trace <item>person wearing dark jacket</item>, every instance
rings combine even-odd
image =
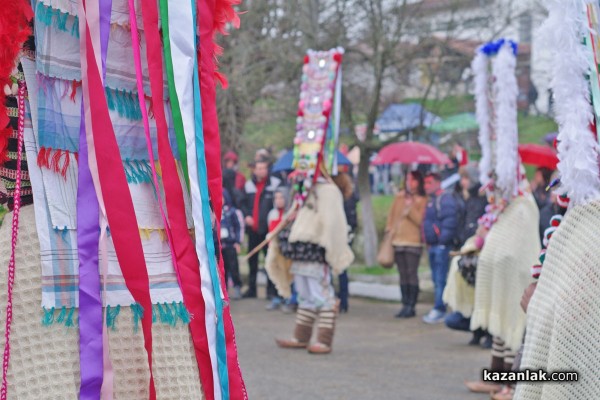
[[[233,169],[229,169],[224,169],[222,174],[223,184],[223,188],[226,189],[231,199],[233,206],[240,211],[244,204],[244,193],[237,188],[236,184],[237,176],[237,172]]]
[[[251,251],[265,239],[268,232],[268,215],[273,206],[274,192],[281,182],[278,178],[269,176],[269,162],[261,159],[255,163],[253,171],[252,179],[246,181],[244,188],[244,197],[242,209],[245,218],[246,230],[248,234],[248,251]],[[243,296],[245,298],[253,298],[257,297],[256,281],[258,270],[259,252],[248,259],[250,270],[248,284],[248,289]],[[275,288],[269,280],[267,297],[271,297],[277,295]],[[263,251],[266,253],[266,245]]]
[[[354,187],[352,179],[348,173],[342,172],[332,178],[342,193],[344,200],[344,208],[349,234],[349,245],[352,246],[356,230],[358,225],[357,210],[356,210],[359,197],[357,192]],[[347,271],[345,271],[338,276],[339,284],[339,289],[338,296],[340,301],[339,306],[339,312],[344,313],[348,312],[349,304],[349,283]]]
[[[234,286],[234,292],[231,298],[237,300],[241,298],[241,281],[239,271],[238,255],[240,251],[240,247],[243,236],[243,217],[241,211],[236,208],[228,189],[224,185],[223,190],[223,198],[224,202],[221,221],[221,230],[220,234],[222,249],[222,254],[225,271],[225,281],[227,286],[230,277]]]
[[[457,204],[453,194],[444,192],[441,188],[441,178],[439,174],[429,173],[425,179],[425,190],[429,198],[425,213],[425,218],[423,224],[424,238],[427,245],[434,289],[435,304],[433,309],[423,317],[423,321],[430,324],[443,322],[446,311],[446,306],[443,301],[442,296],[446,283],[449,266],[449,253],[458,232],[458,215]]]
[[[476,165],[470,164],[460,168],[459,172],[460,176],[460,183],[459,188],[464,206],[462,212],[463,215],[459,218],[458,237],[459,247],[462,247],[468,239],[474,236],[478,227],[478,219],[485,213],[485,209],[488,203],[486,195],[480,193],[481,184],[479,182],[479,171]],[[446,326],[455,330],[470,331],[470,317],[466,317],[458,311],[454,311],[445,317]],[[487,331],[480,328],[472,332],[474,333],[469,345],[480,345],[482,339],[484,339],[482,347],[487,348],[491,348],[492,342],[492,338]]]
[[[478,219],[485,213],[485,209],[488,203],[486,195],[480,193],[481,185],[478,176],[479,172],[477,166],[469,165],[461,168],[460,172],[460,186],[462,190],[462,196],[464,203],[464,214],[462,217],[462,226],[458,226],[458,236],[461,248],[470,237],[474,236],[478,226]]]

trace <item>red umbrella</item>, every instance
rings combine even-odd
[[[418,142],[398,142],[383,147],[379,152],[372,162],[373,165],[378,165],[398,163],[409,164],[415,163],[422,164],[451,164],[451,159],[433,146]]]
[[[518,150],[521,160],[524,164],[533,165],[537,167],[545,167],[554,170],[559,162],[556,152],[552,147],[536,144],[523,144],[518,146]]]

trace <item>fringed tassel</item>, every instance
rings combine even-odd
[[[39,152],[38,154],[37,163],[40,168],[45,168],[50,169],[50,161],[51,149],[45,148],[46,147],[41,147]]]
[[[106,320],[107,328],[108,328],[114,331],[116,328],[116,320],[119,314],[120,314],[121,307],[122,306],[118,305],[115,307],[111,307],[109,304],[106,308]]]
[[[62,166],[60,170],[60,174],[66,179],[66,173],[68,168],[70,164],[70,159],[71,157],[69,152],[67,150],[65,153],[65,159]]]
[[[58,30],[66,32],[75,37],[79,37],[79,21],[77,17],[53,8],[42,3],[39,1],[36,10],[36,19],[41,23],[47,26],[53,26]],[[66,28],[70,17],[73,19],[70,29]]]
[[[184,324],[188,324],[191,320],[191,316],[188,311],[183,302],[177,303],[173,303],[177,308],[177,314],[179,318]]]
[[[79,81],[73,80],[71,84],[71,89],[70,100],[74,102],[75,102],[75,98],[77,93],[77,88],[81,87],[82,83]]]
[[[74,325],[74,321],[73,317],[74,315],[75,307],[71,307],[67,315],[67,317],[65,321],[65,326],[68,327],[73,327]]]
[[[43,306],[43,311],[42,324],[45,326],[49,326],[53,324],[54,320],[54,313],[55,309],[53,306],[51,309],[47,309]]]
[[[79,39],[80,38],[79,27],[79,19],[77,15],[74,17],[74,21],[71,30],[71,35]]]
[[[61,310],[55,321],[57,322],[55,323],[62,323],[65,321],[66,315],[66,307],[62,305]]]
[[[134,328],[134,333],[137,333],[139,329],[139,324],[140,324],[143,317],[144,311],[142,306],[138,303],[133,303],[131,306]]]
[[[152,322],[164,324],[174,327],[179,322],[186,324],[190,323],[191,317],[183,302],[174,302],[170,303],[158,303],[153,305],[152,310]],[[78,324],[74,317],[76,307],[69,307],[63,306],[59,308],[53,307],[49,309],[43,307],[42,323],[44,326],[59,325],[63,325],[68,328]],[[117,320],[121,311],[121,305],[113,306],[108,305],[105,309],[106,317],[106,327],[115,332]],[[134,332],[139,331],[139,326],[143,317],[144,310],[139,304],[135,303],[131,305],[132,316],[134,324]]]
[[[57,12],[55,18],[55,22],[58,30],[65,32],[67,32],[67,28],[66,26],[69,15],[67,13]]]
[[[151,170],[148,161],[140,160],[124,160],[124,167],[128,183],[138,184],[145,183],[152,183],[153,179]]]
[[[121,90],[117,90],[106,88],[105,91],[109,110],[117,112],[119,116],[130,120],[142,120],[141,111],[138,102],[134,100],[137,98],[137,94],[131,91]]]
[[[73,153],[67,150],[63,150],[59,149],[57,150],[41,147],[38,154],[37,163],[40,168],[45,168],[60,174],[66,181],[66,176],[71,160],[71,155],[74,155],[77,160],[78,158],[77,153]]]

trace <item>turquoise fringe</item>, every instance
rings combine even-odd
[[[121,306],[119,305],[115,306],[117,307],[112,307],[112,309],[110,305],[106,307],[106,322],[107,328],[108,328],[114,331],[116,328],[116,319],[118,316],[120,312]]]
[[[142,119],[142,115],[139,103],[137,99],[137,93],[123,89],[124,90],[112,89],[107,87],[105,90],[109,110],[117,112],[120,117],[138,121]]]
[[[79,38],[79,24],[78,17],[65,13],[39,2],[38,3],[36,9],[36,17],[39,22],[47,26],[52,26],[61,31],[68,32],[73,36]],[[71,17],[72,19],[70,30],[66,27]]]
[[[173,302],[171,303],[158,303],[153,305],[152,310],[152,322],[171,326],[175,327],[179,321],[184,324],[189,324],[191,317],[183,302]],[[75,307],[63,307],[59,308],[53,307],[49,309],[43,308],[42,324],[45,326],[58,325],[63,325],[66,327],[72,327],[78,325],[79,321],[74,318]],[[121,311],[121,305],[115,307],[107,306],[105,311],[106,313],[106,326],[114,332],[116,329],[116,323]],[[132,316],[134,324],[134,332],[138,332],[144,312],[143,308],[137,302],[131,305]]]
[[[153,178],[152,171],[150,165],[148,161],[132,160],[124,160],[124,166],[127,182],[136,184],[147,183],[153,183]]]

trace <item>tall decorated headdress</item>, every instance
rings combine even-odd
[[[550,240],[562,221],[562,216],[571,205],[581,205],[600,198],[600,148],[598,144],[597,126],[600,116],[600,33],[600,8],[597,2],[589,0],[576,0],[560,1],[556,0],[544,3],[548,10],[548,17],[542,28],[542,33],[553,52],[551,87],[554,99],[554,117],[559,127],[559,132],[556,142],[559,160],[558,166],[559,176],[547,189],[553,188],[558,194],[557,202],[561,209],[559,213],[551,218],[550,225],[544,230],[543,247],[538,263],[532,267],[532,276],[537,279],[541,274]]]
[[[240,0],[187,1],[169,0],[37,0],[33,1],[14,0],[0,7],[0,78],[6,99],[18,105],[8,110],[13,129],[8,128],[17,150],[9,148],[8,158],[16,156],[17,174],[0,170],[0,176],[13,176],[14,204],[11,258],[8,267],[8,295],[1,400],[7,397],[9,358],[23,356],[22,342],[42,351],[68,342],[50,343],[50,325],[60,325],[82,346],[68,346],[61,355],[71,356],[74,348],[80,364],[68,361],[64,368],[79,366],[80,380],[71,372],[44,368],[45,373],[56,373],[54,386],[64,384],[60,396],[47,392],[47,398],[69,396],[76,385],[81,398],[155,398],[158,392],[172,398],[247,399],[247,394],[239,367],[219,245],[213,238],[219,227],[222,200],[220,145],[216,104],[216,81],[226,82],[217,70],[215,34],[240,25],[234,7]],[[34,315],[40,314],[30,322],[38,327],[13,332],[35,336],[10,342],[13,319],[13,285],[20,266],[16,248],[22,195],[27,188],[32,193],[40,253],[34,282],[42,281]],[[4,45],[28,33],[15,9],[24,4],[34,20],[35,49],[22,55],[19,63],[13,48]],[[156,369],[167,370],[166,358],[186,364],[174,387],[163,374],[152,374]],[[0,163],[5,153],[5,109],[0,106]],[[12,375],[34,373],[23,362],[11,364]],[[125,351],[110,348],[115,342],[114,335],[128,344]],[[20,163],[26,159],[31,183],[25,182]],[[3,75],[7,68],[12,70],[16,93]],[[158,350],[170,352],[170,357],[153,357]],[[36,302],[19,295],[14,302]],[[130,355],[141,339],[140,354]],[[153,329],[153,324],[168,325],[169,329]],[[18,16],[18,24],[4,23]],[[14,32],[5,32],[4,27],[14,27]]]
[[[518,151],[517,106],[518,87],[515,74],[516,64],[517,44],[511,40],[502,39],[480,46],[472,63],[474,78],[476,110],[476,116],[479,126],[479,139],[482,155],[479,165],[480,171],[480,180],[483,186],[494,190],[503,200],[508,200],[519,194],[519,184],[521,175]]]
[[[297,199],[301,203],[305,198],[310,185],[315,182],[320,173],[325,170],[332,174],[337,174],[337,159],[336,154],[339,137],[339,127],[340,119],[342,78],[341,67],[344,51],[341,47],[326,51],[319,51],[309,50],[304,59],[300,98],[297,115],[296,134],[294,141],[294,164]]]

